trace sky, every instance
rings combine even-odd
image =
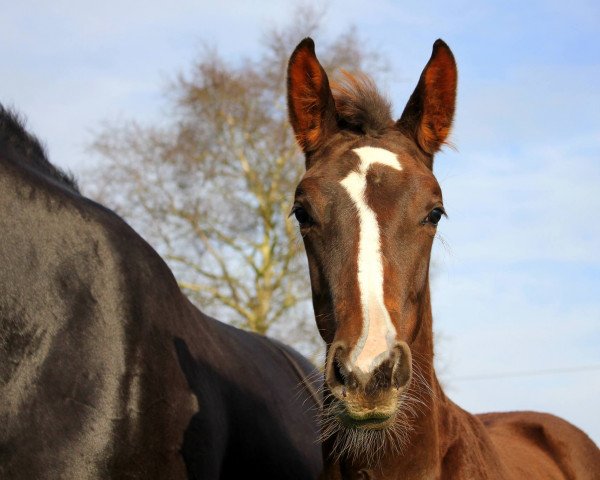
[[[557,414],[576,424],[600,444],[600,205],[600,4],[596,1],[519,1],[491,2],[370,0],[329,1],[323,20],[323,38],[335,36],[355,25],[361,38],[388,60],[391,68],[385,87],[398,117],[431,53],[432,42],[441,37],[451,46],[460,69],[457,112],[451,141],[456,146],[437,155],[434,170],[443,190],[448,219],[442,221],[434,248],[432,289],[438,371],[450,397],[468,411],[539,410]],[[204,44],[213,45],[231,61],[258,54],[264,29],[287,24],[294,9],[290,3],[270,1],[174,2],[105,0],[94,4],[67,0],[36,2],[24,0],[3,5],[0,20],[0,103],[18,108],[28,119],[28,127],[46,143],[52,161],[79,174],[96,161],[86,149],[103,123],[123,118],[158,122],[165,113],[164,86],[176,75],[190,66]]]

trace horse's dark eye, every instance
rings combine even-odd
[[[300,226],[304,226],[308,225],[312,223],[312,220],[310,216],[303,207],[299,206],[295,206],[293,210],[293,213]]]
[[[430,223],[435,226],[438,224],[442,216],[445,215],[445,211],[441,208],[440,207],[436,207],[429,213],[424,222],[425,223]]]

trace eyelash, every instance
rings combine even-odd
[[[311,226],[314,222],[313,220],[306,210],[300,205],[294,205],[290,214],[290,216],[293,214],[301,227],[306,226]]]
[[[426,224],[430,224],[436,227],[443,216],[448,217],[443,207],[436,207],[429,212],[429,213],[421,223],[424,225]]]

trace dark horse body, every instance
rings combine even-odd
[[[435,41],[431,57],[399,120],[393,121],[390,106],[368,78],[349,76],[332,90],[327,75],[316,58],[314,42],[305,38],[291,56],[288,72],[288,103],[291,124],[306,158],[306,173],[296,189],[294,209],[307,252],[316,321],[328,351],[325,367],[323,426],[325,467],[323,479],[498,480],[600,479],[600,451],[585,433],[560,418],[537,412],[493,413],[473,416],[447,399],[434,371],[433,324],[429,286],[429,260],[437,226],[445,213],[441,189],[433,174],[433,156],[447,139],[454,115],[457,80],[457,70],[453,54],[442,40]]]
[[[120,478],[136,479],[291,478],[315,478],[321,466],[314,398],[298,386],[313,367],[298,354],[270,340],[228,326],[202,314],[183,295],[169,269],[156,252],[115,213],[81,196],[74,182],[48,163],[37,141],[25,133],[13,116],[0,108],[0,434],[0,479],[63,479]]]

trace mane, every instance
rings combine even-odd
[[[24,122],[17,113],[6,108],[0,104],[0,153],[10,155],[20,163],[26,165],[39,172],[56,180],[74,192],[81,193],[73,175],[62,170],[53,165],[48,159],[44,148],[38,139],[27,131],[24,126]]]
[[[336,81],[332,83],[332,90],[340,122],[352,129],[358,130],[363,133],[376,135],[381,133],[393,124],[391,113],[391,103],[378,90],[374,82],[368,75],[361,73],[352,74],[342,69],[342,77]]]

